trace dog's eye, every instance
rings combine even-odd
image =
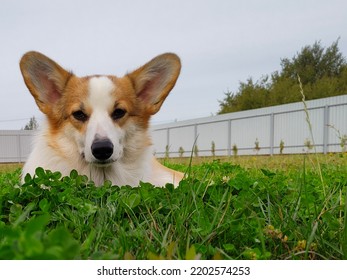
[[[115,109],[111,115],[112,119],[115,120],[122,118],[126,113],[126,111],[122,109],[121,109],[117,108],[119,109]]]
[[[84,122],[88,120],[88,116],[82,111],[81,110],[77,111],[73,113],[72,114],[75,119],[79,121]]]

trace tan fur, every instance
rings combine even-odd
[[[175,54],[165,54],[155,58],[143,66],[121,78],[114,76],[96,76],[78,77],[64,69],[52,60],[37,52],[29,52],[21,58],[20,66],[25,83],[33,96],[39,108],[47,117],[47,127],[43,132],[33,153],[24,167],[23,172],[33,173],[36,167],[40,166],[47,169],[56,169],[67,176],[70,168],[90,176],[100,184],[103,179],[111,180],[115,184],[125,184],[136,185],[141,180],[146,180],[157,185],[165,185],[165,183],[172,183],[176,185],[183,178],[183,174],[162,166],[157,160],[148,158],[149,149],[152,144],[147,132],[151,115],[156,113],[175,84],[180,71],[180,60]],[[126,114],[118,119],[112,120],[114,128],[125,137],[119,140],[125,144],[121,151],[122,158],[117,158],[114,166],[93,167],[93,162],[84,162],[84,154],[80,149],[85,148],[81,142],[88,133],[89,125],[89,119],[93,116],[95,104],[90,104],[88,100],[91,79],[103,77],[112,82],[112,91],[108,97],[111,101],[104,109],[109,123],[113,112],[117,109],[125,110]],[[88,118],[85,122],[74,117],[75,111],[82,111]],[[40,154],[40,148],[42,154],[47,150],[47,155]],[[117,145],[117,140],[111,139]],[[93,171],[98,174],[93,177]]]

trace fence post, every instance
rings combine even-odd
[[[199,147],[198,146],[198,138],[197,140],[198,134],[197,127],[197,123],[195,123],[194,126],[194,140],[195,146]],[[196,147],[193,147],[193,151],[191,152],[194,152],[194,148]]]
[[[170,156],[170,128],[167,128],[167,132],[166,139],[167,137],[166,141],[167,147],[166,145],[165,150],[166,152],[166,146],[167,148],[168,150],[169,148],[168,153]]]
[[[19,163],[23,162],[22,161],[21,148],[21,143],[20,134],[17,134],[17,138],[16,136],[17,140],[18,154]]]
[[[273,111],[270,115],[270,155],[273,156],[274,152],[274,115]]]
[[[228,157],[232,156],[231,155],[231,119],[229,119],[228,122],[228,137],[227,144],[228,142],[227,153]]]
[[[326,154],[327,154],[328,150],[329,132],[329,126],[328,128],[329,122],[329,105],[325,105],[324,109],[323,126],[323,153]]]

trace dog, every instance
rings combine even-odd
[[[32,51],[25,54],[20,61],[20,68],[25,84],[34,98],[38,107],[46,117],[46,123],[37,136],[33,149],[22,170],[22,179],[28,173],[34,176],[37,166],[48,170],[61,172],[63,176],[68,176],[73,169],[82,175],[86,175],[97,185],[101,185],[107,180],[111,181],[113,185],[122,186],[127,185],[135,187],[139,185],[140,181],[148,182],[156,186],[165,186],[167,182],[176,185],[183,179],[183,174],[162,165],[154,158],[151,140],[149,133],[149,121],[151,116],[158,112],[164,101],[174,86],[181,70],[180,58],[174,53],[166,53],[156,57],[141,67],[121,77],[109,75],[96,75],[80,77],[66,70],[54,61],[39,52]]]

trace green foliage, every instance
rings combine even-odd
[[[340,137],[340,142],[341,152],[346,152],[347,140],[347,135],[345,134]]]
[[[179,157],[182,158],[184,154],[185,151],[184,150],[182,146],[180,146],[178,151],[179,153]]]
[[[338,47],[338,40],[332,44],[332,45],[325,49],[321,46],[320,42],[316,42],[311,46],[306,46],[295,56],[291,59],[281,59],[282,72],[282,76],[296,80],[298,74],[299,75],[303,84],[313,84],[325,77],[332,78],[340,75],[346,66],[346,61]]]
[[[236,157],[238,153],[238,149],[236,144],[235,143],[232,147],[233,156]]]
[[[340,142],[341,151],[342,153],[346,152],[347,144],[347,136],[346,134],[342,134],[339,129],[335,128],[336,127],[332,125],[328,125],[328,127],[334,130]]]
[[[306,138],[304,142],[304,145],[307,149],[307,151],[311,151],[314,147],[310,139]]]
[[[215,143],[213,140],[211,143],[211,153],[214,158],[215,156],[215,149],[216,151]]]
[[[220,258],[229,259],[342,259],[347,257],[345,242],[347,234],[346,223],[347,178],[345,166],[322,165],[322,173],[329,191],[324,196],[319,177],[313,170],[307,170],[304,166],[283,172],[265,169],[245,169],[237,165],[216,161],[190,166],[190,174],[176,189],[170,183],[163,188],[156,188],[147,183],[141,183],[138,188],[112,186],[108,181],[101,187],[97,187],[84,176],[79,176],[75,170],[68,177],[38,168],[34,177],[27,175],[22,186],[19,181],[20,169],[12,173],[0,173],[0,259],[216,259]],[[187,166],[175,165],[176,169],[186,170]]]
[[[195,143],[193,150],[195,158],[196,157],[200,156],[199,155],[199,149],[197,145]]]
[[[260,146],[258,138],[257,137],[254,144],[255,144],[254,150],[256,151],[257,155],[260,150],[261,149]]]
[[[297,81],[297,76],[300,76],[307,101],[308,100],[345,94],[347,93],[347,63],[345,58],[338,48],[338,39],[330,46],[326,48],[322,47],[320,42],[316,42],[311,46],[305,46],[291,59],[285,58],[281,60],[281,70],[273,72],[270,76],[266,75],[259,80],[255,82],[250,78],[245,82],[241,82],[237,92],[227,92],[224,99],[220,103],[220,107],[219,114],[259,108],[263,107],[283,104],[300,101],[301,98]]]
[[[220,110],[218,114],[240,111],[258,108],[268,106],[267,104],[269,96],[268,83],[268,76],[264,76],[260,81],[254,82],[252,78],[250,78],[245,82],[240,82],[239,88],[236,93],[231,92],[227,92],[225,97],[223,101],[220,101]]]
[[[280,151],[281,156],[283,153],[283,152],[285,145],[284,147],[284,142],[281,138],[281,140],[279,145]]]

